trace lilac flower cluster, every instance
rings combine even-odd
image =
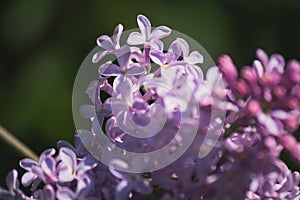
[[[242,67],[240,74],[229,56],[224,55],[219,58],[218,66],[212,67],[204,74],[201,68],[205,58],[197,51],[191,51],[188,42],[182,38],[177,38],[165,49],[163,39],[171,34],[171,29],[163,25],[153,29],[150,22],[145,16],[139,15],[137,19],[139,31],[130,33],[124,45],[121,41],[123,30],[122,24],[117,26],[112,37],[104,35],[97,38],[97,45],[102,49],[91,58],[94,64],[100,63],[98,68],[99,80],[92,81],[86,91],[93,105],[81,105],[80,110],[82,117],[92,120],[92,130],[77,130],[75,136],[75,146],[63,140],[58,143],[58,149],[46,149],[40,156],[38,161],[27,158],[20,161],[20,166],[26,171],[21,178],[22,185],[30,189],[30,193],[25,193],[19,188],[18,171],[12,170],[7,177],[7,189],[0,188],[0,199],[63,200],[124,199],[160,199],[164,200],[183,199],[228,200],[237,199],[254,200],[273,199],[300,200],[299,178],[299,171],[292,172],[281,159],[282,150],[287,152],[296,165],[300,165],[300,144],[293,134],[298,128],[300,121],[300,63],[294,59],[286,64],[284,58],[276,53],[269,58],[263,50],[257,50],[257,57],[252,66]],[[152,166],[147,156],[142,160],[133,158],[130,163],[119,158],[112,159],[109,164],[101,162],[89,149],[93,149],[109,154],[115,146],[121,149],[123,156],[128,157],[131,152],[147,155],[164,147],[168,146],[160,158],[166,159],[182,152],[166,166],[150,170]],[[215,143],[208,151],[205,145],[207,135],[219,129]],[[115,145],[104,152],[100,148],[103,136],[102,132]],[[128,168],[133,166],[142,169],[140,173],[129,172]],[[223,119],[213,113],[226,113]],[[113,56],[114,60],[102,61],[109,56]],[[191,141],[186,149],[182,150],[187,141]],[[161,162],[154,159],[155,163]]]

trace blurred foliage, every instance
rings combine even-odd
[[[55,146],[57,141],[61,139],[72,141],[75,128],[73,123],[72,112],[72,89],[77,70],[87,54],[96,46],[95,39],[102,34],[112,34],[113,29],[118,23],[122,23],[126,29],[136,28],[136,18],[137,14],[143,14],[150,18],[154,27],[163,24],[190,36],[204,46],[214,59],[224,53],[230,54],[239,66],[250,64],[254,57],[256,48],[261,47],[269,53],[279,52],[289,59],[293,58],[300,59],[300,25],[300,2],[296,0],[235,1],[231,0],[217,1],[200,1],[160,0],[102,1],[34,0],[15,0],[13,1],[0,1],[0,88],[1,92],[0,105],[0,123],[17,136],[37,153],[46,148]],[[0,140],[0,184],[2,185],[6,173],[17,165],[18,161],[22,156]]]

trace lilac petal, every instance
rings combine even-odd
[[[222,76],[218,68],[219,67],[210,67],[207,72],[206,75],[207,83],[210,90],[211,91],[217,90],[216,89],[216,87],[221,87],[216,85],[216,84],[220,83],[222,79]],[[225,92],[224,90],[223,92]]]
[[[123,30],[123,25],[119,24],[119,26],[118,24],[114,30],[113,37],[113,39],[115,47],[119,47],[119,43]]]
[[[167,52],[166,54],[165,52],[165,56],[164,63],[166,63],[170,65],[172,62],[177,61],[176,59],[176,55],[175,54],[171,52]]]
[[[178,75],[176,70],[171,68],[165,69],[166,68],[161,68],[161,78],[162,76],[161,80],[164,82],[165,82],[163,87],[162,88],[165,92],[169,92],[173,88],[173,83],[178,79]],[[169,91],[165,91],[168,89]]]
[[[151,40],[158,40],[167,36],[171,33],[171,29],[165,26],[160,26],[156,28],[151,32],[150,39]]]
[[[31,189],[29,190],[33,191],[37,190],[38,186],[41,184],[42,180],[40,178],[36,178],[38,179],[35,179],[32,183]]]
[[[50,176],[54,174],[56,166],[56,162],[54,158],[50,157],[48,157],[44,159],[41,163],[41,167],[44,172],[48,175],[50,175]]]
[[[48,149],[44,151],[43,152],[40,156],[39,162],[40,161],[41,163],[41,161],[50,156],[53,156],[55,153],[56,152],[54,148],[49,148],[51,149]]]
[[[277,125],[273,118],[269,115],[264,113],[262,113],[258,115],[258,120],[261,124],[265,125],[268,130],[272,134],[278,135],[279,134],[279,130]]]
[[[162,96],[172,89],[169,82],[164,82],[166,81],[161,79],[162,78],[155,77],[154,78],[147,80],[144,81],[143,84],[146,88],[153,88],[155,89],[157,94],[160,96]],[[162,90],[162,93],[159,93],[158,90]],[[166,84],[166,88],[161,86],[165,86]],[[170,79],[165,80],[168,81]],[[162,69],[164,68],[160,68]],[[162,71],[164,70],[160,70]]]
[[[143,36],[144,34],[146,41],[149,41],[150,40],[151,24],[149,20],[144,16],[142,15],[138,15],[137,20],[138,25]]]
[[[286,71],[291,75],[291,79],[297,83],[300,83],[300,62],[296,60],[290,60],[287,65],[287,69]]]
[[[131,54],[131,50],[129,46],[128,45],[124,45],[126,46],[121,47],[118,52],[117,57],[118,63],[121,68],[125,67],[126,68],[129,64]]]
[[[28,170],[26,171],[30,171],[32,168],[32,166],[38,166],[38,163],[35,161],[29,158],[24,158],[26,159],[22,159],[19,163],[19,164],[22,168]]]
[[[148,106],[147,102],[146,102],[142,99],[137,97],[137,99],[136,97],[132,106],[133,109],[140,110],[146,110]]]
[[[253,68],[254,68],[256,73],[258,77],[262,77],[263,76],[264,70],[263,66],[261,62],[257,60],[256,59],[253,63]]]
[[[155,63],[161,66],[162,66],[166,63],[164,63],[165,57],[164,53],[161,52],[156,50],[153,50],[152,52],[151,50],[150,57],[153,61]]]
[[[99,119],[100,116],[100,118],[103,117],[107,117],[111,116],[112,112],[111,114],[111,105],[112,103],[110,98],[106,100],[105,103],[101,106],[100,111],[96,111],[99,113],[96,113]]]
[[[93,102],[95,99],[96,90],[99,82],[98,80],[94,80],[92,81],[91,81],[87,88],[85,92]]]
[[[130,47],[131,51],[131,59],[134,59],[139,63],[143,62],[144,58],[144,54],[143,56],[141,49],[137,47],[133,46]]]
[[[73,145],[66,141],[62,140],[61,140],[57,142],[57,145],[58,149],[64,148],[62,147],[68,148],[74,151],[75,153],[76,151],[76,150]]]
[[[58,190],[56,196],[57,194],[57,199],[60,200],[72,200],[76,199],[76,197],[74,193],[68,188],[64,187]]]
[[[55,200],[55,192],[52,186],[47,184],[47,185],[44,186],[43,191],[43,200]]]
[[[133,134],[137,134],[142,135],[140,134],[139,133],[136,124],[133,122],[128,111],[124,110],[121,111],[120,110],[116,116],[116,120],[119,128],[123,131]]]
[[[94,160],[89,160],[87,159],[83,161],[84,162],[79,163],[77,171],[79,177],[80,176],[81,176],[85,174],[85,172],[86,172],[93,168],[97,166],[97,162],[96,164]]]
[[[189,46],[187,42],[183,39],[181,38],[177,38],[176,41],[178,41],[180,43],[182,52],[183,53],[183,57],[187,57],[189,53]]]
[[[191,64],[203,63],[203,56],[197,51],[193,51],[189,56],[185,58],[186,61]]]
[[[293,181],[295,184],[293,185],[299,185],[300,180],[300,176],[299,172],[295,171],[295,173],[294,171],[292,175]]]
[[[231,58],[227,55],[221,55],[218,60],[219,64],[219,68],[222,73],[227,81],[228,81],[231,86],[233,86],[237,80],[238,74],[237,70]]]
[[[145,81],[146,81],[150,80],[154,78],[154,74],[153,73],[150,73],[140,76],[138,80],[137,81],[136,85],[139,87],[143,85]]]
[[[247,81],[250,85],[256,85],[257,83],[256,84],[257,80],[257,75],[254,69],[250,67],[243,67],[241,71],[241,77]]]
[[[159,132],[164,126],[167,120],[167,115],[162,106],[158,104],[152,104],[150,107],[150,119],[151,119],[150,123],[146,126],[142,128],[143,132],[148,134],[148,136],[152,136]]]
[[[76,171],[77,163],[77,159],[75,154],[72,150],[65,148],[61,148],[59,152],[59,155],[62,161],[66,166],[71,167],[72,173],[75,169]]]
[[[80,108],[80,113],[83,118],[91,118],[96,117],[96,113],[95,109],[96,109],[94,105],[82,105]]]
[[[276,118],[279,119],[283,120],[288,118],[288,113],[286,111],[282,110],[276,110],[272,111],[271,115]]]
[[[76,192],[78,197],[84,199],[85,199],[86,195],[87,197],[90,191],[89,190],[91,182],[91,180],[86,176],[78,180]]]
[[[145,36],[140,33],[136,32],[132,32],[129,36],[127,40],[127,43],[130,45],[140,45],[145,43],[146,41],[146,40]]]
[[[131,67],[131,69],[127,71],[127,74],[130,75],[140,75],[144,73],[145,73],[146,69],[145,71],[145,67],[141,66],[142,65],[135,63],[137,64],[132,64]]]
[[[184,61],[174,61],[176,62],[171,62],[173,63],[169,64],[169,67],[174,67],[179,68],[175,70],[178,70],[181,72],[184,72],[185,68],[186,70],[187,63]]]
[[[43,170],[40,166],[35,166],[32,168],[32,172],[37,175],[38,178],[44,181],[46,178],[46,177]],[[34,181],[37,180],[36,178]]]
[[[103,75],[104,76],[116,76],[122,73],[121,68],[118,66],[114,64],[109,61],[108,62],[100,66],[98,70],[99,74]]]
[[[177,40],[175,40],[170,46],[168,50],[168,52],[170,52],[174,54],[176,58],[176,60],[179,58],[182,52],[181,46],[179,41]]]
[[[188,73],[189,73],[195,77],[198,78],[196,79],[202,81],[203,79],[203,71],[196,65],[189,65],[187,69]]]
[[[99,62],[101,59],[109,53],[112,51],[100,51],[96,53],[95,53],[92,58],[92,62],[95,63]]]
[[[164,43],[160,40],[153,40],[149,42],[150,45],[152,49],[156,50],[163,51],[164,45]]]
[[[256,51],[256,55],[258,59],[262,62],[264,66],[267,66],[268,65],[268,61],[269,59],[266,53],[261,49],[257,49]]]
[[[58,175],[59,181],[64,182],[70,182],[75,179],[74,178],[74,177],[72,169],[70,167],[66,166],[66,167],[60,170],[59,171]]]
[[[9,173],[8,174],[6,178],[6,184],[9,190],[12,191],[17,189],[17,180],[18,172],[14,169]]]
[[[33,173],[29,172],[26,172],[22,177],[21,181],[24,186],[27,187],[32,183],[37,176]]]
[[[277,72],[283,73],[284,71],[285,62],[284,58],[280,55],[279,54],[275,54],[271,56],[268,64],[268,71],[270,71],[270,73],[273,69],[277,69],[279,71]]]
[[[100,36],[97,40],[97,45],[101,47],[106,50],[114,50],[115,48],[115,47],[110,37],[106,35],[102,35],[104,36]]]
[[[125,109],[128,109],[128,105],[126,103],[128,102],[125,101],[124,103],[124,100],[122,99],[112,97],[112,105],[111,107],[114,114],[114,115]],[[128,101],[130,99],[126,100]]]
[[[286,134],[282,136],[281,135],[280,141],[282,145],[283,145],[285,149],[294,160],[295,162],[300,164],[300,144],[292,134]]]
[[[118,76],[120,77],[116,77],[113,83],[114,89],[117,94],[121,94],[121,97],[126,101],[130,101],[130,100],[132,96],[132,89],[133,85],[132,81],[124,76]],[[113,106],[112,107],[113,109]]]

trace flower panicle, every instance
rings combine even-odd
[[[126,200],[151,197],[157,199],[246,199],[285,199],[292,200],[299,199],[300,193],[299,186],[300,176],[298,171],[292,172],[280,158],[281,152],[286,151],[296,163],[300,165],[300,144],[294,134],[300,124],[300,63],[296,60],[286,62],[280,54],[274,54],[269,57],[263,50],[258,49],[256,53],[257,57],[251,65],[243,67],[239,72],[232,59],[227,55],[222,55],[218,60],[217,66],[209,68],[205,77],[202,68],[206,58],[199,51],[191,51],[188,42],[182,38],[176,38],[166,49],[164,41],[173,31],[164,25],[153,29],[150,20],[142,15],[137,15],[138,31],[132,32],[122,44],[124,27],[120,24],[116,26],[112,37],[104,34],[97,39],[97,46],[101,49],[93,55],[92,62],[98,65],[99,80],[92,81],[86,91],[91,103],[80,107],[80,114],[92,122],[91,130],[76,130],[74,146],[65,141],[59,141],[56,149],[47,149],[35,160],[28,158],[22,159],[19,164],[26,171],[21,178],[21,185],[30,188],[31,194],[26,194],[19,188],[18,173],[14,168],[7,176],[6,189],[0,187],[0,199],[41,199],[45,200],[106,199]],[[117,159],[109,167],[95,158],[85,145],[80,136],[84,135],[92,147],[98,141],[99,133],[104,132],[107,138],[123,150],[124,156],[130,152],[148,152],[155,151],[170,143],[165,154],[170,156],[179,149],[195,126],[197,133],[191,146],[176,160],[164,168],[144,173],[133,173],[117,170],[131,165],[143,167],[137,158],[130,163]],[[205,143],[205,132],[217,129],[221,125],[220,138],[205,157],[198,157],[203,149],[200,144]],[[223,125],[218,118],[210,125],[213,108],[226,114]],[[176,135],[181,126],[185,129]],[[111,55],[114,59],[104,62]],[[220,80],[225,84],[220,88]],[[137,137],[142,134],[148,137]]]

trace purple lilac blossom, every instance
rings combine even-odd
[[[38,162],[28,158],[22,159],[19,164],[26,171],[20,180],[24,187],[30,187],[30,194],[25,194],[19,187],[16,169],[9,173],[6,180],[7,189],[0,188],[0,199],[63,200],[94,200],[98,199],[109,200],[145,199],[180,200],[197,199],[220,200],[244,199],[249,200],[277,199],[300,200],[299,181],[300,177],[299,172],[290,170],[280,157],[282,150],[286,151],[295,163],[300,167],[300,143],[293,134],[297,129],[300,122],[300,63],[295,60],[286,62],[280,54],[268,55],[259,48],[256,53],[258,59],[253,61],[252,66],[243,67],[239,73],[232,59],[226,55],[220,56],[218,66],[211,67],[204,77],[201,66],[206,61],[199,51],[190,51],[189,43],[182,38],[176,38],[165,52],[162,39],[171,34],[171,29],[163,25],[153,29],[149,20],[144,15],[138,15],[137,20],[140,32],[132,32],[127,39],[127,44],[122,44],[120,40],[123,32],[123,25],[117,25],[111,38],[105,34],[97,39],[97,45],[102,49],[92,57],[92,63],[99,63],[98,68],[99,80],[93,80],[85,91],[92,104],[79,107],[82,117],[91,120],[92,125],[90,130],[75,130],[74,146],[66,141],[58,141],[58,150],[48,149],[41,154]],[[189,132],[196,127],[197,133],[188,149],[176,161],[161,169],[145,173],[128,173],[115,169],[116,165],[126,168],[131,164],[144,167],[137,159],[130,163],[116,159],[107,166],[96,159],[88,150],[87,143],[96,148],[101,145],[102,137],[107,137],[117,146],[123,149],[124,154],[129,151],[138,153],[154,151],[170,143],[165,156],[171,156],[190,136]],[[206,133],[220,128],[220,138],[205,157],[199,158],[199,149],[206,140]],[[225,125],[214,119],[214,123],[210,123],[213,117],[213,108],[220,112],[226,111]],[[101,64],[102,58],[111,53],[116,59]],[[225,81],[225,88],[220,87],[220,81]],[[106,93],[106,98],[101,97],[101,92]],[[159,65],[151,72],[151,66]],[[221,100],[227,97],[227,102]],[[180,132],[180,126],[185,127]],[[100,132],[106,134],[101,137]]]

